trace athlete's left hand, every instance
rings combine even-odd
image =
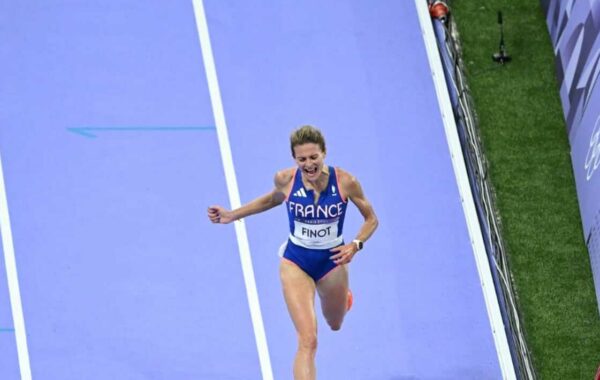
[[[330,251],[334,253],[330,258],[332,260],[338,265],[347,264],[351,262],[354,256],[358,251],[358,249],[354,243],[350,243],[345,245],[339,246],[330,250]]]

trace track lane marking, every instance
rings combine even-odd
[[[208,85],[213,113],[215,121],[230,203],[232,209],[239,208],[241,204],[237,182],[222,102],[206,18],[202,0],[193,0],[193,4],[197,28]],[[273,380],[273,375],[264,327],[255,280],[245,222],[241,220],[234,223],[247,295],[263,380]]]

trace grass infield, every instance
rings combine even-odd
[[[460,34],[468,80],[480,125],[482,141],[490,167],[490,177],[495,189],[503,233],[513,273],[513,278],[528,344],[540,379],[592,379],[600,362],[600,319],[594,289],[589,258],[584,242],[571,164],[566,128],[558,92],[553,51],[540,1],[528,0],[454,0],[449,3]],[[500,9],[503,13],[506,50],[513,60],[504,66],[494,63],[490,57],[499,47],[499,27],[496,14]]]

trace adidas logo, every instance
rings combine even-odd
[[[333,184],[332,187],[332,194],[336,194],[336,188]]]
[[[297,197],[301,197],[306,198],[307,196],[306,192],[305,192],[304,188],[300,188],[299,190],[292,194]]]

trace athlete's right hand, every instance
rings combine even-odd
[[[233,212],[226,209],[220,206],[210,206],[208,209],[208,217],[212,223],[225,224],[230,223],[235,220],[233,216]]]

